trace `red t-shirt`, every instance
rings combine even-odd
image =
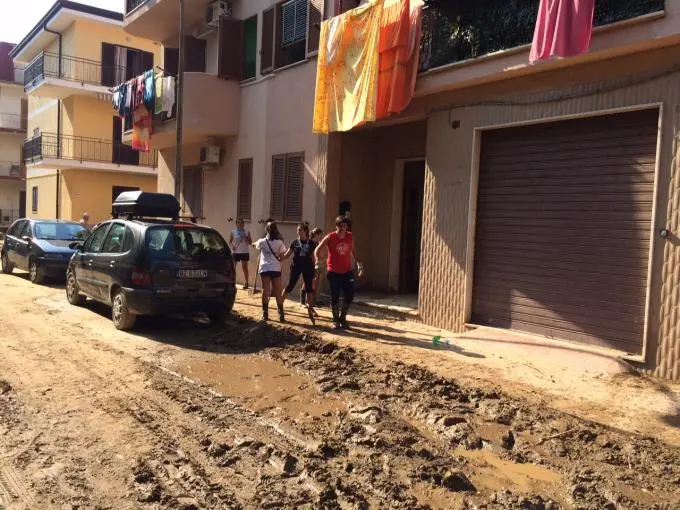
[[[335,231],[328,235],[327,243],[328,249],[327,268],[328,272],[340,273],[340,274],[352,271],[352,257],[353,239],[351,233],[346,232],[344,238],[340,239]]]

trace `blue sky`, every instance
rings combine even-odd
[[[0,41],[4,41],[18,43],[35,25],[45,14],[55,2],[55,0],[21,0],[17,2],[9,0],[0,0]],[[124,0],[76,0],[80,3],[104,8],[110,10],[122,12],[123,8]]]

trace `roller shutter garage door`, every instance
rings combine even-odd
[[[611,347],[632,353],[642,351],[657,142],[658,109],[489,131],[482,135],[476,226],[472,311],[472,322],[539,334],[549,337]]]

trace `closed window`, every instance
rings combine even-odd
[[[37,213],[38,209],[38,187],[33,185],[32,190],[32,211]]]
[[[281,44],[284,47],[306,39],[307,23],[307,0],[289,0],[281,5],[282,15],[282,21]]]
[[[244,65],[243,74],[243,79],[251,79],[256,77],[257,36],[257,16],[254,16],[244,21],[244,30],[243,59]]]
[[[132,249],[134,240],[134,235],[132,231],[129,227],[126,227],[122,250],[123,253],[130,251]]]
[[[123,239],[125,232],[125,225],[118,223],[114,223],[111,227],[102,247],[102,253],[118,253],[122,252],[123,243]]]
[[[182,209],[184,214],[198,218],[203,218],[203,171],[202,167],[184,168],[182,185],[183,191],[183,204]]]
[[[26,222],[24,221],[19,221],[8,231],[7,235],[11,235],[16,237],[20,237],[19,236]]]
[[[237,203],[237,217],[246,220],[251,219],[252,184],[253,159],[246,160],[240,160],[238,168]]]
[[[271,194],[270,215],[273,219],[285,221],[299,221],[302,217],[302,193],[304,173],[304,153],[294,153],[274,156],[272,162],[272,175]]]
[[[88,239],[84,247],[84,251],[91,253],[100,253],[102,249],[106,236],[108,230],[109,224],[103,224],[92,233]]]

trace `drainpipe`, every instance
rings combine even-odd
[[[182,163],[183,123],[183,101],[184,79],[184,0],[179,0],[179,48],[177,85],[176,104],[177,102],[176,115],[176,145],[174,194],[179,203],[182,187],[183,168]]]
[[[62,76],[62,33],[52,30],[47,27],[47,20],[43,25],[43,31],[54,34],[58,36],[58,75],[60,79]]]
[[[60,219],[60,205],[61,200],[60,185],[60,170],[57,169],[56,180],[56,212],[55,219]]]
[[[58,75],[60,79],[62,76],[62,33],[52,30],[47,27],[47,20],[43,25],[43,31],[57,35],[58,39]],[[59,98],[58,102],[57,117],[57,158],[60,158],[61,154],[61,145],[60,141],[61,135],[61,101]],[[59,199],[59,194],[57,194],[57,206]],[[43,60],[43,66],[45,65]]]

